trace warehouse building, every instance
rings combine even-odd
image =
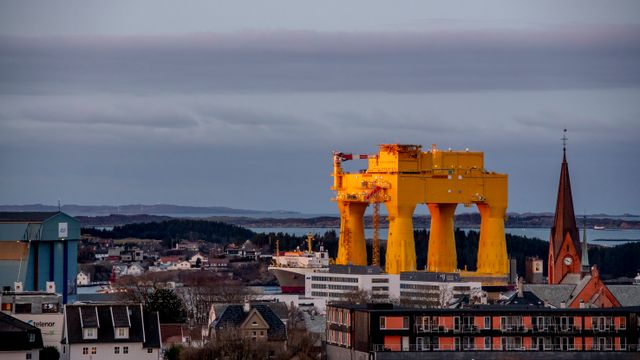
[[[3,291],[15,290],[22,291],[43,291],[60,293],[63,298],[63,303],[69,303],[75,301],[76,294],[75,279],[77,272],[77,250],[80,237],[80,224],[78,220],[62,212],[0,212],[0,285]]]

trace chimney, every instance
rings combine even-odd
[[[22,292],[23,290],[23,283],[21,282],[14,282],[14,292]]]
[[[243,310],[246,314],[247,313],[250,311],[251,307],[251,306],[248,300],[245,300],[243,306]]]
[[[584,300],[580,300],[579,308],[586,308],[586,304],[585,304]]]
[[[560,305],[560,308],[566,308],[566,301],[562,301]]]
[[[517,297],[519,298],[523,298],[524,297],[523,292],[524,282],[523,284],[523,279],[520,275],[520,277],[518,277],[517,289],[518,289]]]
[[[54,281],[47,281],[46,284],[46,292],[49,293],[54,293],[56,292],[56,288],[55,283]]]

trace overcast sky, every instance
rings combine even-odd
[[[56,203],[91,204],[167,203],[269,210],[282,209],[313,213],[338,213],[330,198],[332,150],[374,154],[378,144],[395,142],[484,151],[486,168],[509,175],[510,212],[553,211],[562,154],[562,128],[568,128],[568,157],[577,213],[640,213],[640,2],[636,1],[319,1],[61,1],[52,2],[4,1],[0,5],[0,204]],[[350,169],[365,168],[365,162],[352,162]]]

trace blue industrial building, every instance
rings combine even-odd
[[[78,242],[80,238],[80,224],[78,220],[62,212],[0,212],[0,284],[1,288],[13,287],[16,282],[22,283],[24,291],[47,291],[47,282],[55,282],[55,292],[63,294],[63,303],[75,302],[76,294],[75,280],[77,272],[77,262]]]

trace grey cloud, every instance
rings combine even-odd
[[[10,37],[0,38],[0,93],[9,94],[109,92],[146,93],[365,91],[404,92],[454,92],[500,90],[529,90],[637,87],[640,83],[640,28],[635,26],[556,28],[540,31],[474,31],[407,33],[334,33],[294,32],[215,34],[172,37],[110,37],[30,39]]]

